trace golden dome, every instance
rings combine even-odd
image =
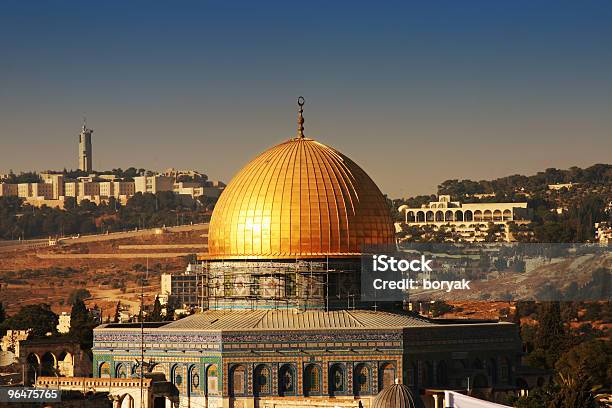
[[[299,136],[273,147],[261,154],[244,167],[227,186],[215,206],[209,229],[209,259],[236,259],[319,258],[327,256],[355,256],[361,253],[364,246],[390,244],[394,243],[394,230],[385,198],[372,180],[360,167],[347,157],[330,147],[303,136],[303,120],[300,110]]]

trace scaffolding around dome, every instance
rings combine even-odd
[[[270,260],[266,261],[252,260],[237,260],[204,262],[200,291],[202,309],[289,309],[294,308],[300,310],[322,309],[329,310],[345,308],[350,309],[364,306],[360,300],[359,273],[361,267],[359,258],[345,259],[327,258],[323,259]]]

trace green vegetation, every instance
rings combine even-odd
[[[35,172],[22,172],[18,175],[14,174],[11,169],[6,178],[0,180],[2,182],[10,184],[31,183],[35,183],[42,182],[41,177]]]
[[[94,318],[81,299],[77,299],[72,307],[70,317],[70,329],[68,334],[79,342],[80,346],[83,350],[90,350],[93,346],[93,329],[97,326],[98,322]]]
[[[519,322],[521,317],[528,317],[538,322],[536,326],[526,324],[521,326],[521,334],[526,352],[526,362],[531,366],[549,370],[555,374],[552,382],[531,391],[530,395],[509,401],[519,408],[545,407],[557,408],[594,408],[600,406],[597,401],[599,395],[610,391],[612,380],[612,347],[608,333],[593,328],[590,323],[581,324],[577,329],[571,329],[570,323],[584,319],[585,314],[578,313],[597,305],[602,314],[611,308],[610,302],[590,303],[566,302],[546,302],[539,304],[532,302],[518,302],[514,321]],[[611,321],[603,320],[603,324]]]
[[[520,242],[550,242],[554,243],[573,242],[585,242],[594,240],[594,223],[605,221],[612,222],[612,211],[606,211],[607,204],[612,202],[612,165],[597,164],[585,169],[574,167],[567,170],[549,169],[532,176],[513,175],[489,181],[455,180],[446,180],[438,186],[438,194],[451,195],[452,199],[463,203],[486,202],[527,202],[529,208],[532,212],[531,223],[527,225],[509,225],[514,238]],[[428,226],[421,227],[412,226],[405,227],[400,235],[407,237],[416,242],[445,240],[450,241],[456,238],[452,227],[433,232],[427,230]],[[436,201],[436,196],[416,196],[418,197],[389,200],[393,221],[402,221],[405,217],[397,211],[400,206],[407,205],[412,208],[419,207],[431,201]],[[574,183],[571,189],[548,190],[548,184]],[[496,228],[488,227],[486,241],[495,241]],[[481,194],[487,194],[492,196],[477,196]]]
[[[496,196],[484,199],[491,202],[515,198],[520,199],[525,196],[523,192],[545,192],[549,184],[556,184],[579,183],[586,186],[607,185],[612,185],[612,164],[596,164],[584,169],[575,167],[565,170],[550,168],[531,176],[515,175],[504,177],[489,181],[456,180],[446,180],[438,186],[438,194],[446,194],[455,197],[463,197],[475,194],[496,194]]]
[[[0,335],[4,335],[8,329],[17,330],[21,330],[32,329],[31,336],[38,337],[42,337],[49,333],[53,334],[57,333],[58,316],[53,312],[48,304],[38,304],[36,305],[29,305],[22,307],[18,313],[5,319],[0,325]]]
[[[161,192],[156,194],[138,193],[129,199],[125,206],[110,197],[108,204],[97,205],[85,199],[77,206],[74,200],[67,200],[64,210],[43,206],[39,208],[24,204],[22,199],[15,197],[0,197],[0,239],[11,239],[80,234],[99,233],[145,228],[176,225],[179,221],[184,224],[209,221],[210,215],[206,206],[210,204],[197,201],[188,204],[180,197],[172,192]]]
[[[85,300],[90,298],[91,294],[88,290],[83,288],[78,288],[80,289],[73,290],[70,294],[67,301],[69,305],[75,305],[79,302],[83,302]]]

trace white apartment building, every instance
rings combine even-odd
[[[174,191],[174,179],[173,177],[158,175],[152,176],[140,176],[134,177],[135,188],[135,192],[148,193],[154,193],[165,191]]]

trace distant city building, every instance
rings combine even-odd
[[[193,170],[177,170],[173,168],[167,169],[161,174],[153,174],[134,177],[134,181],[126,181],[113,174],[94,174],[92,168],[92,136],[93,130],[88,128],[84,122],[79,137],[79,169],[89,175],[70,180],[65,180],[65,174],[57,172],[45,172],[40,174],[42,182],[12,184],[0,182],[0,197],[16,196],[22,198],[30,205],[56,207],[63,208],[66,198],[70,197],[75,198],[77,203],[87,200],[97,204],[108,202],[109,198],[113,197],[123,204],[137,192],[154,194],[166,191],[171,191],[190,200],[203,196],[218,198],[226,185],[219,181],[208,181],[207,175]],[[6,179],[10,175],[1,175],[0,180]]]
[[[40,173],[41,178],[45,184],[50,184],[52,187],[52,199],[58,199],[62,196],[64,196],[64,174],[46,173]]]
[[[151,176],[142,176],[134,177],[135,187],[135,192],[156,194],[156,193],[164,191],[174,191],[174,179],[173,177],[158,175]]]
[[[60,334],[64,334],[69,332],[70,328],[71,316],[69,313],[63,312],[59,316],[59,322],[57,326],[57,329]]]
[[[456,201],[451,201],[450,195],[440,195],[437,201],[426,204],[419,208],[412,208],[405,205],[398,209],[405,217],[405,224],[423,226],[430,225],[437,229],[443,226],[452,226],[463,241],[484,241],[487,231],[482,229],[492,223],[503,227],[504,239],[508,241],[512,240],[509,228],[509,223],[529,223],[530,213],[525,202],[521,203],[463,203]]]
[[[20,330],[10,330],[10,328],[2,338],[0,342],[0,346],[2,351],[12,351],[15,355],[19,355],[19,342],[27,339],[32,329]]]
[[[200,302],[199,294],[201,293],[201,278],[203,271],[203,266],[195,264],[189,264],[183,274],[161,274],[161,290],[159,298],[161,303],[170,305],[176,308],[185,308],[198,307]]]
[[[612,226],[607,222],[601,222],[599,223],[595,223],[595,230],[596,228],[595,237],[596,241],[604,245],[609,245],[612,241]]]
[[[87,172],[92,172],[93,167],[92,164],[92,137],[93,129],[88,129],[85,122],[83,124],[81,131],[79,135],[79,170]]]
[[[569,182],[571,183],[566,183],[550,184],[548,185],[548,189],[551,190],[555,190],[568,189],[568,190],[579,184],[580,183],[575,183]]]
[[[183,176],[191,178],[195,180],[207,181],[208,176],[195,170],[178,170],[174,168],[168,168],[161,173],[161,175],[172,177],[176,180]]]
[[[0,183],[0,196],[6,197],[9,196],[17,196],[18,194],[18,185],[16,184]]]

